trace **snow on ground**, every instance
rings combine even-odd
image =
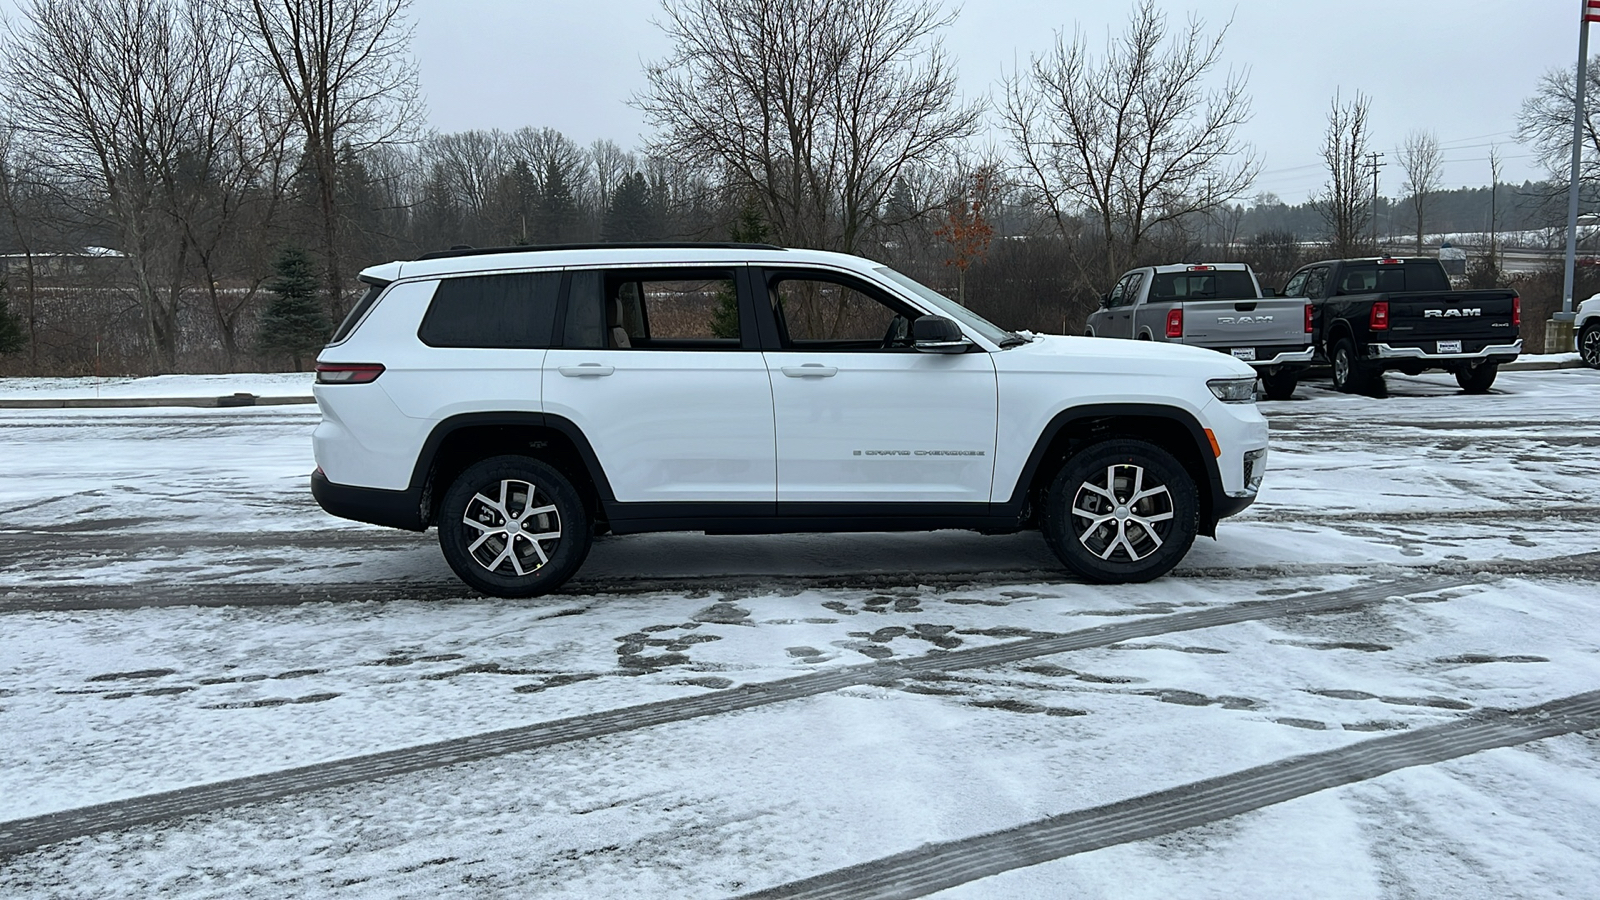
[[[68,841],[10,859],[0,869],[5,896],[175,895],[180,896],[718,896],[738,893],[901,852],[1495,708],[1522,707],[1600,687],[1593,578],[1542,572],[1539,561],[1600,550],[1596,476],[1599,372],[1504,372],[1492,396],[1463,396],[1449,376],[1391,377],[1388,399],[1341,396],[1311,383],[1291,402],[1268,404],[1274,448],[1261,501],[1197,546],[1175,575],[1149,585],[1099,588],[1062,579],[1038,535],[645,536],[600,540],[569,595],[514,602],[474,598],[455,588],[432,540],[325,517],[306,494],[315,409],[6,411],[0,426],[0,820],[862,663],[1365,583],[1368,578],[1495,561],[1527,572],[1345,612],[1254,621],[791,701]],[[1600,739],[1587,732],[1402,771],[1197,828],[985,878],[939,896],[1585,896],[1600,877]],[[394,584],[393,601],[24,611],[6,605],[117,584],[134,595],[292,585],[356,586]],[[818,587],[819,579],[901,573],[886,586]],[[682,582],[671,589],[623,588],[653,578]]]
[[[274,397],[311,396],[315,375],[311,372],[295,373],[249,373],[206,375],[173,375],[134,377],[0,377],[0,399],[177,398],[226,396],[241,392]]]

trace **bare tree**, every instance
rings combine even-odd
[[[1227,25],[1208,38],[1202,21],[1194,19],[1169,40],[1167,20],[1152,0],[1142,0],[1132,12],[1127,30],[1108,40],[1103,57],[1095,58],[1082,31],[1068,41],[1059,33],[1053,48],[1005,81],[1001,116],[1020,158],[1020,174],[1051,213],[1064,239],[1072,240],[1078,232],[1077,215],[1087,217],[1100,247],[1100,259],[1080,263],[1080,276],[1089,286],[1106,281],[1135,261],[1152,235],[1195,215],[1208,213],[1243,195],[1260,169],[1253,155],[1236,137],[1237,128],[1250,117],[1244,73],[1230,72],[1218,88],[1207,90],[1209,75],[1219,66]]]
[[[78,186],[87,213],[106,219],[127,262],[156,370],[172,371],[175,365],[181,296],[193,247],[184,225],[193,212],[190,189],[215,147],[215,118],[238,81],[232,68],[231,35],[209,8],[179,0],[34,0],[24,11],[25,25],[7,49],[2,73],[16,122],[52,149],[44,157],[60,179]]]
[[[340,155],[348,148],[357,153],[407,135],[421,116],[415,62],[409,54],[411,31],[403,19],[410,0],[214,0],[226,5],[268,77],[278,82],[304,144],[304,165],[315,179],[328,300],[336,321],[345,310],[339,182]]]
[[[1518,118],[1517,140],[1535,150],[1550,176],[1550,181],[1564,200],[1570,174],[1577,65],[1549,70],[1540,80],[1533,95],[1524,100]],[[1582,132],[1583,152],[1580,169],[1580,180],[1591,187],[1600,181],[1600,110],[1595,102],[1587,102]],[[1586,98],[1600,97],[1600,55],[1590,60],[1587,70]]]
[[[20,253],[23,261],[21,293],[25,304],[23,316],[29,351],[30,371],[38,375],[38,272],[37,255],[41,241],[48,236],[48,189],[33,148],[24,146],[25,137],[12,122],[0,123],[0,206],[4,207],[6,218],[5,235],[13,250]]]
[[[1402,188],[1408,194],[1416,219],[1416,252],[1420,255],[1422,251],[1426,212],[1430,208],[1431,195],[1440,188],[1442,177],[1442,153],[1437,136],[1433,131],[1418,129],[1408,133],[1400,153],[1400,162],[1406,178]]]
[[[636,171],[639,166],[634,154],[623,151],[617,144],[609,140],[596,140],[589,146],[588,161],[596,194],[596,208],[603,210],[609,208],[613,194],[620,184],[623,178]]]
[[[1365,232],[1373,214],[1366,185],[1363,158],[1367,155],[1369,140],[1368,123],[1369,99],[1358,92],[1354,100],[1346,105],[1337,92],[1331,103],[1322,155],[1330,177],[1321,194],[1310,201],[1326,224],[1333,254],[1342,257],[1350,257],[1365,249]]]
[[[787,244],[853,251],[876,223],[899,174],[909,165],[934,159],[976,131],[981,108],[958,100],[955,73],[937,34],[955,18],[931,0],[668,0],[661,27],[675,47],[667,59],[646,65],[647,88],[633,99],[660,135],[650,146],[651,155],[689,160],[727,179],[732,194],[757,197],[774,239]]]

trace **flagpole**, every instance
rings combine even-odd
[[[1590,0],[1580,0],[1580,27],[1577,74],[1574,110],[1574,132],[1569,193],[1566,255],[1564,277],[1562,311],[1553,317],[1556,321],[1570,322],[1574,320],[1573,299],[1579,200],[1579,180],[1585,111],[1585,92],[1587,76],[1587,63],[1588,25],[1592,11]]]

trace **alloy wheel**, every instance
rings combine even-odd
[[[1173,498],[1168,488],[1161,483],[1146,486],[1147,474],[1145,467],[1135,464],[1108,465],[1103,476],[1082,482],[1073,500],[1071,510],[1079,542],[1091,553],[1102,560],[1124,559],[1135,562],[1148,558],[1162,547],[1174,516]]]
[[[514,479],[499,481],[497,498],[483,491],[476,492],[467,503],[462,522],[472,530],[462,537],[467,541],[466,552],[484,569],[494,574],[522,576],[537,570],[547,564],[562,535],[560,517],[556,507],[532,482]]]

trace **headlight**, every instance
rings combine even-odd
[[[1253,376],[1246,378],[1228,378],[1214,379],[1207,382],[1209,389],[1221,401],[1231,403],[1253,403],[1255,399],[1255,390],[1256,380]]]

